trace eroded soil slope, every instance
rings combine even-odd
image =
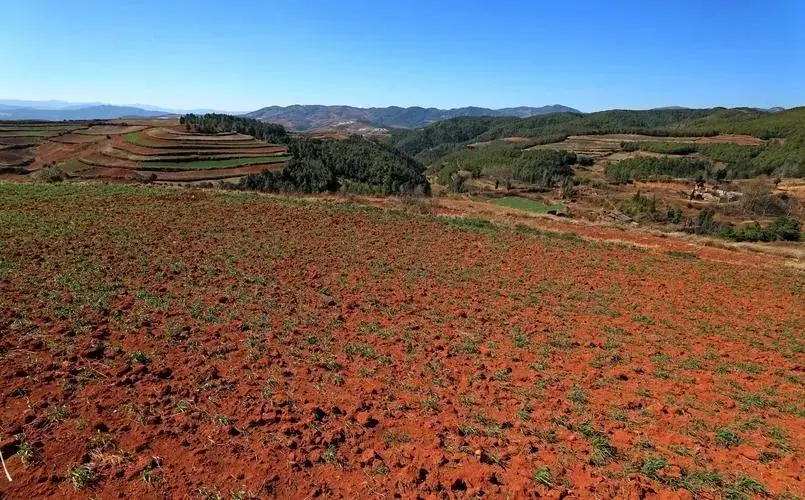
[[[0,497],[222,497],[362,497],[573,495],[579,497],[765,495],[801,494],[805,489],[802,458],[805,435],[803,324],[805,278],[800,271],[718,263],[660,249],[647,250],[529,230],[504,230],[479,221],[452,221],[345,204],[187,190],[121,186],[0,184],[0,430],[3,454],[14,483],[0,477]]]

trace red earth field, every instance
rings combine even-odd
[[[706,257],[659,247],[647,249],[533,229],[500,227],[478,219],[454,219],[347,203],[186,189],[90,184],[53,185],[0,183],[0,448],[13,483],[0,476],[0,498],[173,498],[448,497],[705,498],[794,497],[805,492],[802,452],[805,446],[805,272],[771,261]]]
[[[32,174],[32,178],[47,176],[53,177],[57,173],[46,171],[40,172],[43,168],[56,165],[65,177],[90,179],[101,178],[107,181],[120,182],[152,181],[174,183],[227,180],[233,182],[248,174],[281,169],[284,165],[286,147],[282,145],[271,145],[247,135],[232,133],[210,134],[190,133],[175,120],[152,119],[129,122],[107,121],[100,124],[93,122],[37,123],[9,122],[0,126],[0,180],[12,180],[23,174]]]

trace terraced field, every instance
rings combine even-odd
[[[287,160],[288,156],[261,156],[263,157],[226,159],[220,160],[185,161],[165,162],[153,162],[143,164],[143,168],[154,169],[189,170],[196,169],[200,170],[229,168],[243,166],[281,163]]]
[[[38,147],[45,141],[54,140],[78,128],[86,126],[78,122],[70,124],[43,122],[0,122],[0,174],[11,172],[17,172],[34,163]]]
[[[250,173],[281,169],[288,158],[285,146],[268,144],[247,135],[235,133],[201,134],[185,130],[174,120],[158,120],[53,123],[49,122],[14,122],[0,123],[0,174],[35,174],[45,166],[56,165],[66,177],[153,180],[160,182],[183,182],[226,179],[233,180]]]
[[[596,160],[607,159],[621,160],[627,157],[639,156],[641,152],[632,152],[622,157],[610,158],[611,156],[622,152],[621,144],[625,142],[645,142],[691,144],[731,144],[751,146],[763,145],[764,141],[755,137],[744,135],[723,135],[712,137],[677,137],[653,136],[634,134],[605,134],[603,135],[587,135],[571,136],[560,142],[534,146],[530,149],[553,149],[569,151],[592,158]]]

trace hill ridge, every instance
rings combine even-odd
[[[556,104],[539,107],[525,106],[495,109],[472,106],[447,109],[415,106],[407,107],[396,106],[363,108],[345,105],[297,105],[287,106],[268,106],[244,115],[263,121],[281,124],[289,128],[302,131],[320,128],[328,128],[349,122],[384,128],[419,128],[435,122],[460,117],[478,117],[482,116],[505,117],[526,117],[563,112],[580,113],[580,111],[563,105]]]

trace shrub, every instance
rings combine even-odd
[[[667,211],[666,216],[668,223],[678,224],[682,222],[683,218],[681,209],[669,208]]]
[[[460,168],[457,162],[453,162],[455,163],[448,164],[442,167],[438,172],[437,178],[440,184],[446,186],[450,184],[452,176],[460,171]]]
[[[572,177],[566,177],[563,181],[561,185],[561,197],[564,199],[574,199],[577,192],[574,181]]]
[[[350,179],[343,179],[340,183],[340,189],[339,187],[340,192],[361,195],[377,195],[382,194],[382,189],[377,186],[361,182],[349,180]]]
[[[677,224],[682,222],[682,213],[681,209],[669,208],[666,210],[662,210],[657,201],[656,196],[648,197],[642,195],[639,191],[630,198],[621,202],[618,209],[636,219],[646,219],[657,222],[667,222]]]
[[[773,194],[771,187],[762,181],[755,181],[744,189],[739,205],[740,215],[749,216],[789,216],[796,206],[796,201],[786,196],[777,196]]]
[[[758,223],[756,223],[738,228],[728,227],[722,231],[722,236],[733,240],[755,242],[760,241],[764,242],[781,241],[799,241],[801,238],[801,222],[793,217],[779,217],[773,221],[771,225],[763,227]]]
[[[131,180],[140,183],[146,184],[150,184],[156,181],[157,177],[155,173],[143,174],[136,172],[129,176],[129,180]]]
[[[688,220],[685,224],[684,231],[695,234],[704,235],[717,234],[723,230],[722,225],[715,220],[715,211],[711,209],[705,209],[700,212],[695,220]]]
[[[459,172],[453,172],[450,176],[448,184],[448,191],[454,193],[463,193],[465,190],[465,182],[466,180],[463,175]]]
[[[793,241],[797,241],[801,239],[801,222],[793,217],[781,217],[774,220],[771,227],[769,228],[770,234],[774,235],[776,240]]]
[[[635,218],[643,215],[647,215],[650,217],[657,212],[657,204],[656,197],[650,198],[642,196],[638,190],[630,199],[622,201],[619,207],[621,211]]]
[[[67,177],[65,173],[56,165],[51,165],[43,167],[39,174],[39,178],[44,181],[50,183],[55,183],[64,181]]]

